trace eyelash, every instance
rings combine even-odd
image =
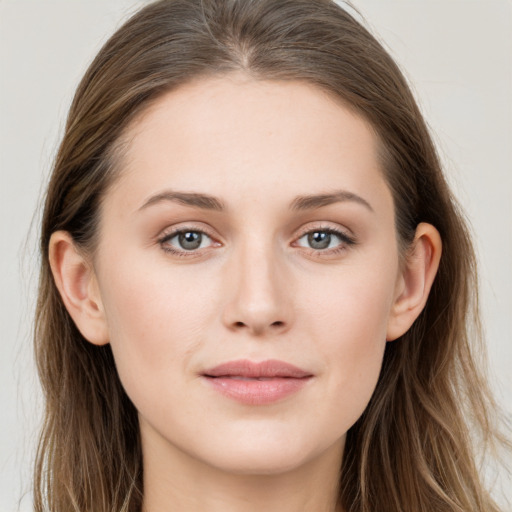
[[[310,251],[316,255],[327,256],[333,256],[338,254],[357,243],[355,238],[340,230],[335,229],[331,227],[319,227],[305,230],[296,238],[295,243],[306,236],[315,233],[324,233],[338,237],[340,241],[340,245],[334,248],[328,249],[317,249],[300,246],[298,246]],[[189,228],[185,227],[163,234],[157,241],[163,250],[175,256],[182,257],[195,257],[199,256],[197,249],[193,250],[179,250],[170,245],[167,245],[168,242],[180,234],[189,233],[197,233],[208,236],[214,243],[214,237],[205,230],[192,227]]]

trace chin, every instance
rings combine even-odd
[[[216,451],[208,453],[209,464],[228,473],[243,475],[276,475],[294,471],[310,462],[325,452],[327,447],[321,445],[313,446],[303,442],[309,437],[305,436],[301,439],[295,439],[289,434],[285,440],[280,435],[275,438],[254,436],[250,439],[240,440],[227,446],[219,445]]]

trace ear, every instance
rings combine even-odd
[[[420,223],[417,228],[414,240],[411,247],[407,252],[402,270],[397,281],[394,301],[388,323],[387,336],[387,341],[392,341],[403,335],[410,328],[425,306],[438,269],[442,250],[442,242],[439,233],[435,227],[426,223]]]
[[[90,342],[96,345],[103,345],[109,342],[107,325],[96,277],[90,264],[76,246],[70,234],[64,231],[57,231],[51,235],[49,247],[49,259],[52,272],[55,282],[67,310],[82,335]]]

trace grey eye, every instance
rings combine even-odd
[[[182,252],[190,252],[210,246],[213,242],[210,236],[203,232],[198,230],[183,230],[175,232],[164,237],[160,242],[164,248],[166,248],[171,251]]]
[[[177,236],[180,247],[185,250],[193,250],[198,249],[201,245],[203,237],[203,233],[190,231],[188,232],[183,232],[178,234]]]
[[[298,244],[299,246],[321,251],[327,249],[332,249],[345,244],[350,244],[350,240],[344,234],[328,229],[321,230],[314,230],[305,234],[298,239]]]
[[[318,231],[307,234],[307,238],[309,246],[314,249],[325,249],[329,247],[331,243],[331,239],[332,237],[331,233],[324,231]]]

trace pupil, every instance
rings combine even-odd
[[[330,233],[322,232],[315,232],[308,235],[308,242],[312,248],[317,249],[324,249],[329,247],[331,239]]]
[[[188,232],[179,234],[179,241],[180,245],[183,249],[190,250],[196,249],[200,247],[202,239],[201,233],[195,232]]]

